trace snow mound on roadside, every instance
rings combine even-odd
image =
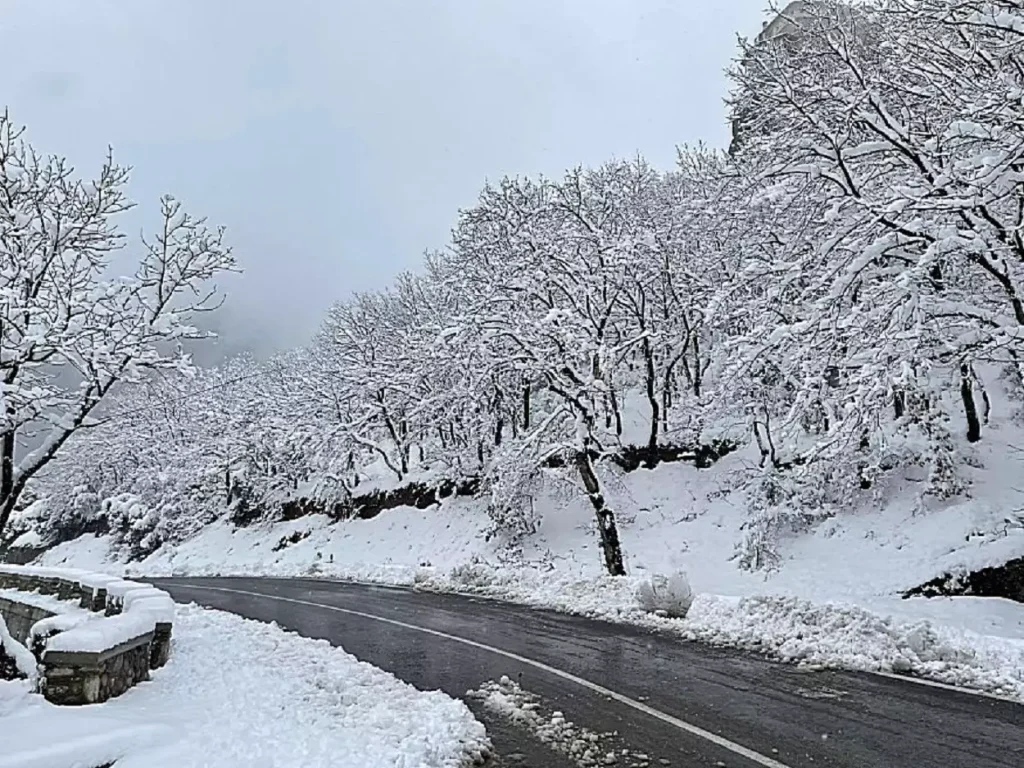
[[[210,765],[209,755],[218,754],[218,765],[330,766],[419,768],[463,765],[487,750],[486,734],[465,705],[438,691],[425,693],[321,640],[310,640],[271,625],[240,618],[232,614],[190,606],[179,608],[174,655],[179,663],[170,665],[164,681],[174,690],[176,698],[190,709],[186,743],[175,750],[174,765]],[[152,766],[151,761],[125,761],[121,768]],[[274,670],[272,684],[268,684],[268,670]]]
[[[563,754],[576,764],[582,766],[613,765],[618,763],[618,756],[628,756],[628,750],[622,751],[614,742],[619,733],[599,733],[568,720],[561,711],[544,711],[540,697],[526,690],[505,675],[498,681],[488,681],[479,688],[467,692],[466,697],[481,701],[486,708],[505,718],[554,750]],[[643,753],[635,753],[627,765],[649,765],[650,759]]]
[[[486,733],[464,704],[438,691],[425,693],[323,641],[304,638],[275,626],[192,605],[179,607],[170,663],[153,674],[153,680],[101,705],[72,708],[56,707],[21,689],[7,690],[8,713],[0,712],[0,730],[5,736],[0,766],[97,765],[116,761],[118,768],[150,768],[264,766],[286,768],[462,768],[490,754]]]
[[[652,575],[650,579],[642,582],[638,588],[637,599],[644,611],[677,618],[685,618],[694,600],[693,591],[685,572],[677,572],[667,576],[659,575]]]
[[[755,651],[788,662],[865,671],[910,674],[949,684],[1024,701],[1024,642],[986,636],[925,621],[904,623],[853,605],[830,603],[820,604],[794,597],[762,597],[732,598],[702,595],[697,598],[686,621],[664,621],[659,623],[687,639]]]

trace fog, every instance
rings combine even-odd
[[[508,174],[560,174],[567,167],[642,154],[659,167],[670,167],[679,143],[728,144],[726,68],[736,52],[736,36],[758,32],[766,0],[697,3],[690,0],[341,0],[270,2],[263,0],[178,0],[171,4],[145,0],[0,0],[0,48],[6,53],[0,99],[40,151],[66,154],[84,172],[95,172],[109,143],[120,161],[135,166],[130,195],[142,205],[122,222],[131,233],[153,221],[160,193],[173,192],[194,212],[225,226],[245,275],[227,280],[228,302],[210,321],[222,338],[202,356],[205,362],[245,349],[262,354],[306,341],[327,305],[353,291],[384,287],[397,272],[418,267],[424,250],[443,246],[460,206],[471,205],[484,181]]]

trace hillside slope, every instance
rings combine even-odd
[[[404,507],[385,511],[371,519],[336,522],[319,515],[240,529],[220,520],[179,546],[165,546],[141,562],[120,565],[138,575],[313,575],[479,593],[553,608],[669,627],[689,637],[753,648],[782,658],[865,669],[908,672],[1024,698],[1024,605],[1006,599],[973,597],[902,599],[901,593],[939,575],[998,565],[1024,554],[1024,527],[1013,512],[1021,503],[1012,479],[1024,476],[1024,458],[1013,449],[1018,432],[1009,426],[993,432],[978,452],[971,496],[946,502],[920,501],[918,479],[911,473],[872,494],[859,514],[835,517],[781,541],[777,569],[754,572],[740,568],[734,553],[744,534],[742,496],[728,491],[737,473],[745,472],[755,458],[748,452],[733,454],[705,471],[681,463],[609,477],[610,500],[618,512],[629,577],[616,580],[603,575],[591,510],[586,500],[559,487],[548,487],[537,501],[540,526],[515,549],[499,537],[488,537],[489,522],[480,499],[452,497],[426,510]],[[640,612],[634,592],[650,575],[686,571],[698,597],[687,620],[678,623]],[[87,536],[45,552],[41,562],[88,567],[119,560],[108,539]]]

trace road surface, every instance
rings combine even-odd
[[[595,746],[599,766],[612,751],[618,768],[708,766],[734,768],[976,768],[1024,766],[1024,707],[1010,702],[868,674],[802,670],[737,651],[712,648],[644,630],[469,597],[303,579],[221,578],[153,579],[180,601],[191,601],[278,624],[310,637],[322,638],[424,690],[440,689],[467,702],[487,728],[497,751],[496,765],[524,768],[573,768],[581,764],[541,741],[535,732],[465,694],[506,675],[539,699],[541,713],[563,712],[565,718],[600,735]]]

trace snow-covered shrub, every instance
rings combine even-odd
[[[542,471],[530,457],[521,455],[515,451],[497,449],[489,464],[484,479],[484,490],[488,494],[486,510],[492,525],[487,537],[500,539],[507,550],[514,554],[520,551],[523,539],[536,531],[540,517],[533,502],[541,488],[543,481]]]
[[[71,540],[87,532],[104,528],[104,518],[100,496],[90,484],[85,483],[74,486],[65,498],[50,498],[46,506],[48,513],[41,533],[47,542],[53,544]]]
[[[685,618],[694,600],[694,595],[686,573],[680,570],[667,576],[656,574],[639,584],[637,591],[637,599],[643,610],[649,613],[657,613],[674,618]]]
[[[130,493],[124,493],[104,501],[102,506],[103,512],[108,519],[115,546],[123,551],[132,559],[139,559],[156,550],[162,542],[157,531],[159,519],[155,511],[144,503],[138,496]]]
[[[498,574],[495,568],[487,563],[475,554],[468,562],[456,566],[449,572],[449,580],[457,589],[472,590],[485,589],[494,586],[498,579]]]

